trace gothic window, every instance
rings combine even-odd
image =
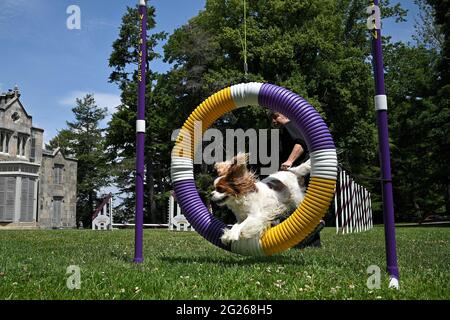
[[[17,156],[21,157],[25,157],[26,155],[26,146],[28,138],[28,137],[24,135],[18,134],[17,137]]]
[[[12,119],[15,123],[19,121],[20,120],[20,116],[18,112],[14,112],[11,116]]]
[[[26,156],[26,146],[28,138],[27,137],[23,137],[22,146],[21,154],[22,156]]]
[[[26,177],[23,177],[21,183],[21,205],[20,222],[30,222],[34,221],[33,217],[34,201],[34,195],[35,179]]]
[[[63,179],[64,165],[55,165],[53,169],[53,183],[56,184],[63,184]]]
[[[52,223],[52,227],[60,227],[61,225],[62,218],[63,204],[63,198],[61,197],[54,197],[53,202],[53,210]]]
[[[0,152],[3,153],[9,153],[9,145],[11,134],[10,132],[3,130],[1,130],[0,133]]]
[[[16,178],[14,177],[0,176],[0,221],[7,222],[11,222],[14,220],[15,212],[15,200]]]
[[[36,140],[34,136],[31,139],[31,144],[30,157],[30,161],[33,162],[35,161],[36,155]]]

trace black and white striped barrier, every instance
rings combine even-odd
[[[345,170],[339,169],[338,179],[334,201],[335,205],[336,234],[356,233],[366,231],[373,228],[373,222],[371,200],[371,193],[364,187],[355,182],[351,176]]]

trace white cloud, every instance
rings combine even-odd
[[[0,10],[1,8],[3,13],[4,12],[7,10],[12,10],[16,11],[19,10],[23,10],[27,8],[27,4],[29,4],[29,1],[27,0],[2,0],[0,3]]]
[[[108,20],[103,18],[92,18],[86,22],[85,25],[87,29],[107,29],[116,28],[117,26],[117,24],[115,24]]]
[[[93,94],[95,100],[97,105],[102,108],[107,108],[110,115],[116,111],[116,107],[121,104],[121,99],[119,95],[107,93],[99,92],[77,91],[72,91],[65,97],[59,100],[58,103],[63,106],[74,107],[77,98],[82,98],[88,94]]]
[[[26,0],[2,0],[0,3],[0,23],[5,23],[13,19],[18,17],[26,12],[30,12],[30,6],[35,5],[35,2]]]

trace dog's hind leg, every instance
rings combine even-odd
[[[307,160],[307,161],[299,165],[300,166],[290,168],[288,171],[292,172],[298,177],[303,177],[311,173],[311,160]]]

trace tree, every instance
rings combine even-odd
[[[436,149],[436,154],[440,160],[437,164],[435,172],[435,178],[441,183],[441,189],[444,193],[446,213],[450,215],[450,169],[448,165],[450,162],[450,72],[450,0],[429,0],[430,5],[434,8],[434,13],[435,21],[442,33],[443,41],[439,64],[437,68],[438,74],[436,86],[436,94],[433,101],[436,106],[433,115],[429,120],[430,132],[430,139]]]
[[[173,130],[181,127],[187,116],[206,98],[224,87],[238,83],[253,81],[266,81],[280,85],[299,93],[319,111],[329,126],[339,149],[343,151],[339,157],[344,166],[356,175],[370,177],[363,183],[380,194],[377,149],[375,117],[373,98],[374,93],[370,42],[366,24],[366,14],[367,0],[330,0],[318,1],[278,0],[264,1],[248,0],[247,26],[246,30],[248,74],[243,71],[244,54],[243,50],[244,36],[243,2],[239,0],[208,0],[203,11],[173,33],[164,48],[164,59],[173,65],[172,69],[162,76],[149,72],[147,91],[146,179],[145,187],[146,193],[145,205],[146,219],[151,221],[164,220],[169,184],[170,151],[173,144],[168,143]],[[127,200],[121,208],[131,216],[134,211],[134,151],[135,130],[137,50],[138,20],[136,9],[129,9],[124,17],[119,38],[114,44],[109,64],[114,68],[110,80],[120,85],[124,105],[120,106],[111,121],[107,136],[109,153],[117,168],[116,178]],[[271,126],[266,113],[262,108],[243,108],[224,116],[214,123],[214,127],[220,130],[242,128],[266,129]],[[214,174],[211,167],[203,165],[195,168],[200,193],[207,203]],[[388,1],[383,1],[383,17],[395,17],[401,21],[406,13],[399,5],[391,6]],[[149,37],[149,62],[157,55],[150,49],[165,35],[155,34]],[[154,27],[154,8],[149,8],[149,28]],[[380,208],[379,200],[373,206]],[[389,44],[389,39],[385,37],[384,42]]]
[[[268,1],[248,0],[247,35],[247,57],[249,74],[245,76],[243,68],[244,54],[242,48],[244,36],[243,1],[208,0],[204,10],[171,35],[165,48],[165,61],[175,64],[169,75],[176,83],[172,90],[177,98],[177,107],[182,117],[189,114],[198,104],[212,93],[225,86],[248,81],[265,81],[283,86],[300,94],[320,112],[330,128],[338,148],[343,151],[339,158],[345,167],[355,174],[376,178],[378,173],[376,128],[373,101],[373,81],[370,42],[368,38],[365,9],[368,1],[333,0],[319,1],[276,0]],[[270,126],[265,113],[262,109],[244,108],[224,117],[213,125],[218,128],[251,128],[266,128]],[[387,17],[395,16],[401,21],[407,13],[398,5],[390,6],[389,1],[384,1],[383,14]],[[371,179],[366,181],[370,189],[380,189]]]
[[[72,110],[75,117],[75,122],[67,122],[67,129],[62,130],[49,143],[50,148],[60,147],[63,152],[67,155],[69,154],[77,158],[78,162],[77,181],[77,222],[82,221],[85,226],[90,225],[91,221],[91,216],[94,211],[100,189],[108,185],[110,180],[109,175],[108,162],[105,153],[105,140],[103,136],[104,129],[99,128],[99,122],[105,118],[107,110],[97,106],[93,95],[89,94],[81,99],[76,98],[76,105]]]
[[[434,156],[433,147],[430,143],[428,135],[430,130],[427,123],[433,113],[434,106],[431,100],[434,93],[433,83],[436,76],[437,55],[434,51],[423,46],[412,46],[402,43],[396,43],[386,46],[385,53],[385,61],[387,66],[386,85],[388,90],[392,153],[392,160],[394,187],[394,195],[396,210],[402,220],[415,220],[421,218],[428,212],[434,211],[442,205],[442,198],[436,194],[436,181],[433,175],[433,163],[437,162]]]
[[[49,149],[55,149],[60,148],[61,152],[66,156],[74,156],[75,152],[72,148],[73,144],[72,138],[73,140],[73,133],[68,129],[63,129],[57,132],[59,133],[45,146]]]
[[[393,155],[392,159],[396,212],[400,214],[403,220],[420,219],[431,213],[450,213],[449,160],[450,112],[448,95],[446,91],[448,63],[446,63],[446,41],[445,26],[449,20],[442,18],[449,15],[448,2],[445,8],[445,1],[418,1],[421,12],[421,18],[417,25],[416,45],[400,43],[388,44],[385,49],[386,79],[390,109],[390,123]]]
[[[419,45],[422,45],[428,48],[438,51],[442,49],[444,41],[442,31],[441,33],[440,27],[435,21],[435,17],[434,8],[430,4],[428,0],[414,0],[419,9],[419,18],[415,24],[415,33],[413,37]]]
[[[137,101],[137,81],[139,38],[139,16],[137,8],[127,8],[127,12],[123,17],[119,37],[113,44],[113,49],[108,64],[114,69],[110,76],[110,82],[116,83],[121,90],[122,104],[117,109],[108,125],[106,140],[109,159],[114,165],[114,179],[119,188],[123,202],[116,210],[124,222],[134,216],[135,200],[135,166],[136,150],[135,146],[136,134],[135,130]],[[164,218],[165,210],[156,212],[157,204],[163,202],[168,196],[168,192],[164,192],[168,173],[169,160],[168,151],[160,152],[167,145],[167,131],[170,126],[167,123],[168,119],[163,117],[170,107],[163,103],[155,103],[153,91],[153,82],[158,87],[157,74],[149,70],[148,63],[159,56],[153,50],[158,41],[165,38],[165,33],[161,32],[148,36],[146,102],[146,143],[145,152],[144,215],[145,219],[151,222]],[[148,6],[148,31],[155,27],[155,7]]]

